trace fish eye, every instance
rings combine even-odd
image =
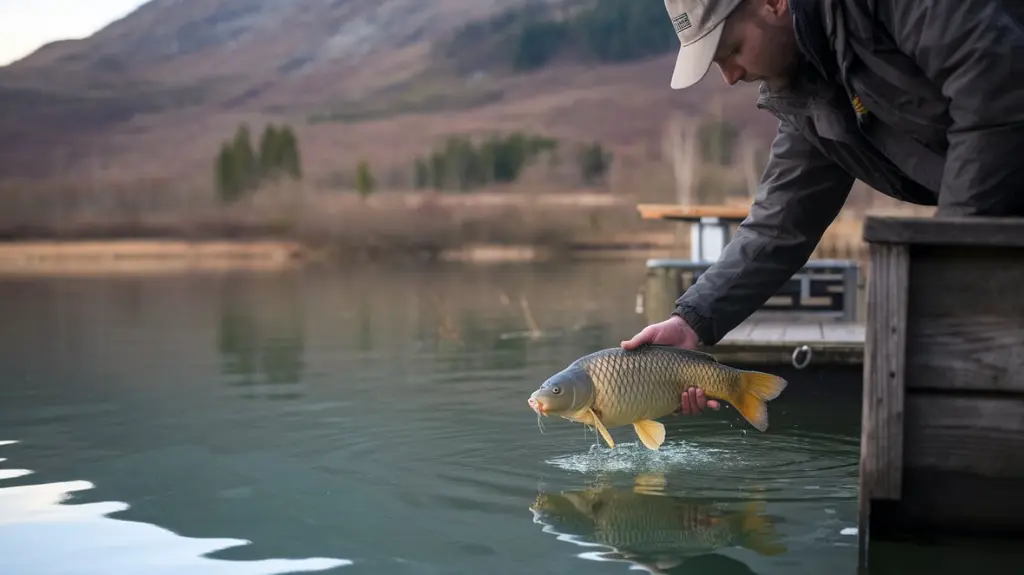
[[[557,386],[554,386],[551,391],[552,391],[553,394],[557,395],[561,394],[561,388]]]

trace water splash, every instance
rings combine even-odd
[[[724,461],[729,461],[723,455],[729,454],[730,450],[705,446],[683,441],[667,442],[657,451],[649,450],[639,442],[629,442],[617,443],[614,449],[595,444],[587,453],[569,454],[547,460],[546,463],[564,470],[584,474],[619,472],[629,472],[691,470],[722,467]]]

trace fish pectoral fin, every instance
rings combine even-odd
[[[653,450],[659,449],[665,438],[665,429],[662,423],[652,420],[639,420],[633,423],[634,428],[639,438],[648,449]]]
[[[588,410],[591,417],[591,422],[604,439],[610,448],[614,448],[615,444],[607,429],[605,427],[598,416],[592,410]]]

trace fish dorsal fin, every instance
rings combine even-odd
[[[700,351],[680,348],[661,344],[647,344],[652,349],[656,349],[669,351],[677,354],[691,357],[698,360],[708,361],[715,363],[719,363],[716,357],[712,354]]]

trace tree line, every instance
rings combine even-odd
[[[584,8],[576,11],[560,10],[558,6],[536,2],[508,9],[488,19],[471,23],[463,27],[446,43],[443,52],[446,56],[467,62],[471,66],[477,66],[486,61],[502,63],[519,72],[544,67],[558,56],[567,55],[583,61],[618,62],[640,59],[678,50],[678,42],[663,2],[644,0],[593,0]]]
[[[298,140],[290,126],[284,125],[279,127],[273,124],[268,124],[260,136],[258,150],[253,146],[250,128],[245,124],[241,124],[237,129],[233,138],[222,143],[214,166],[216,190],[222,202],[231,203],[258,189],[264,181],[276,181],[286,177],[298,180],[302,178],[302,171]]]
[[[526,168],[545,155],[553,165],[561,146],[559,141],[552,138],[515,132],[508,134],[492,134],[477,141],[462,135],[450,136],[424,155],[414,158],[412,165],[412,183],[417,190],[432,189],[442,191],[469,191],[492,185],[512,183],[518,180]],[[250,128],[242,123],[231,140],[223,141],[215,163],[215,180],[218,196],[223,203],[232,203],[255,191],[265,182],[289,178],[301,180],[302,172],[298,142],[290,126],[267,125],[260,137],[258,147],[253,146]],[[576,168],[579,179],[589,185],[602,182],[612,165],[613,155],[598,142],[579,144],[576,150]],[[377,189],[379,182],[369,162],[363,158],[357,164],[350,183],[361,196],[367,197]]]
[[[490,135],[478,142],[461,135],[451,136],[428,153],[415,159],[413,166],[413,182],[416,189],[454,190],[465,191],[497,184],[505,184],[517,181],[525,169],[543,155],[554,156],[560,148],[560,143],[557,139],[514,132],[503,136],[495,134]],[[581,145],[577,152],[578,168],[581,179],[588,184],[598,182],[607,174],[612,162],[612,154],[603,148],[599,142]]]

